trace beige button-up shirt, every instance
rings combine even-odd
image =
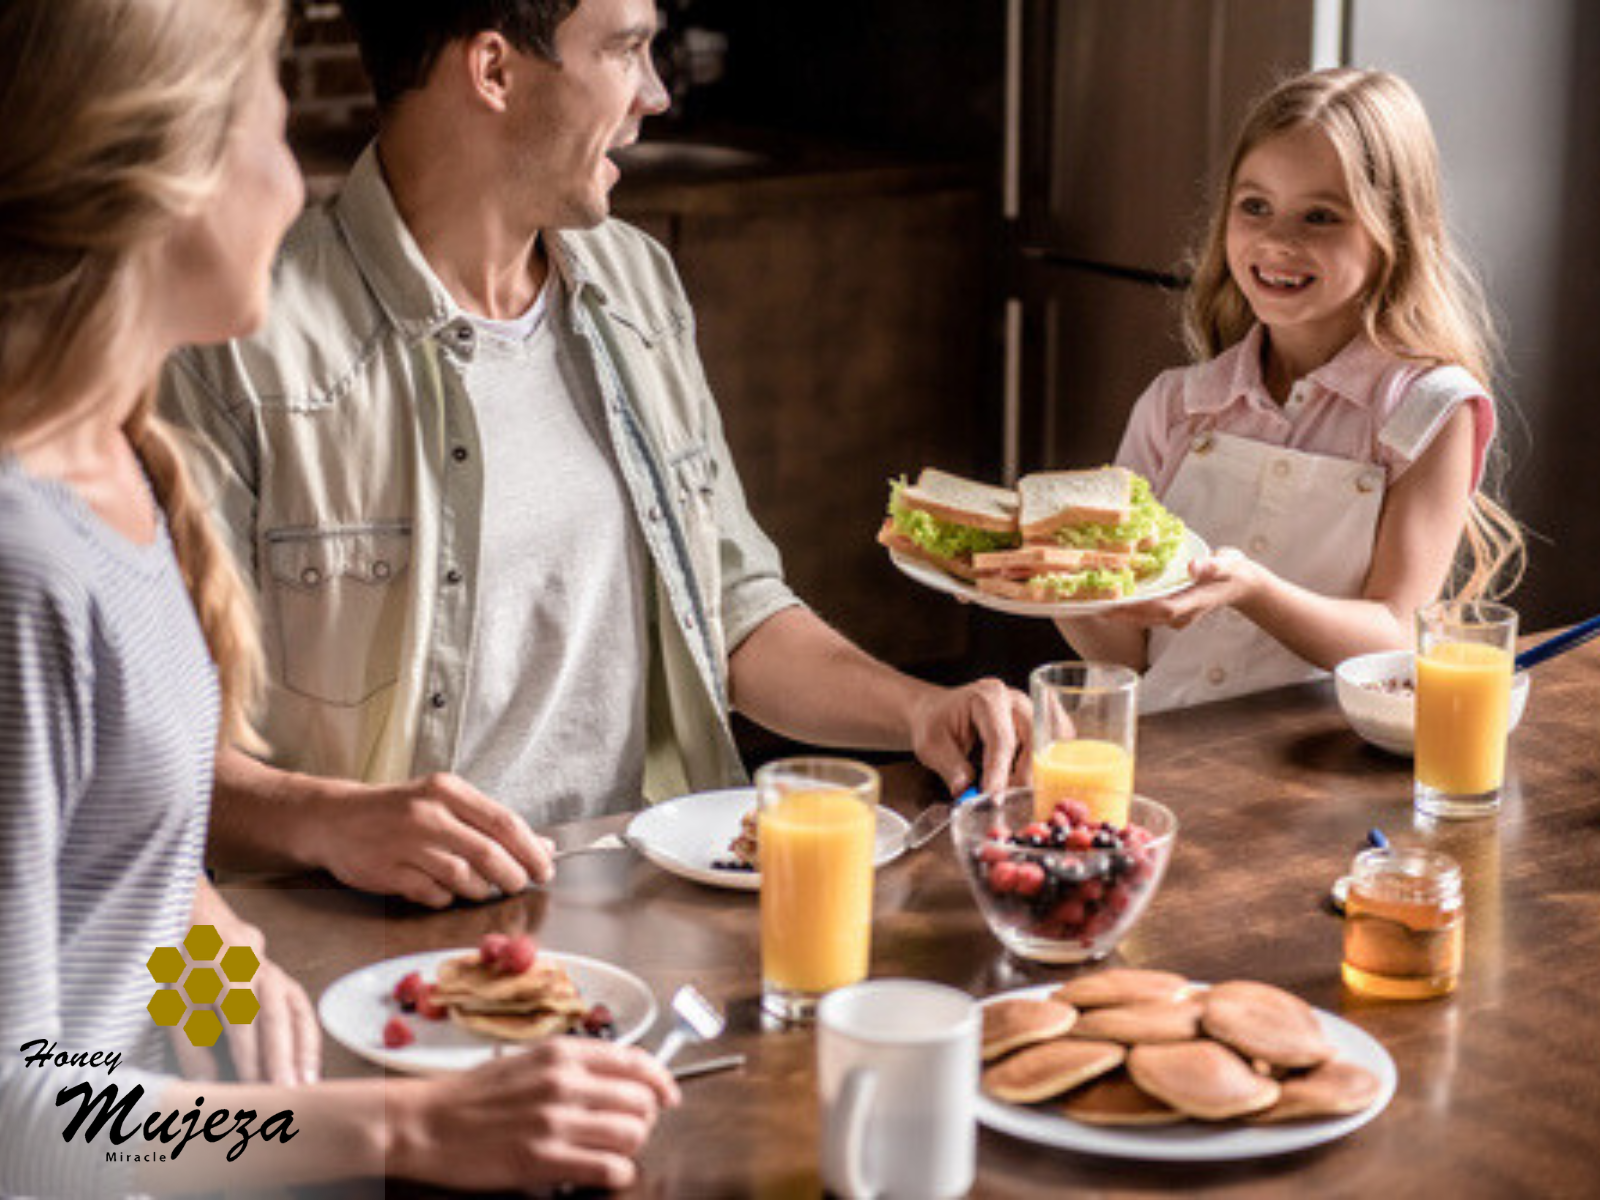
[[[178,354],[163,377],[162,414],[198,433],[191,461],[259,598],[269,677],[261,728],[280,767],[381,783],[454,766],[473,636],[481,516],[488,503],[473,405],[463,377],[476,345],[471,324],[429,268],[401,219],[370,147],[336,199],[303,215],[280,251],[268,324],[251,339]],[[565,303],[557,334],[579,364],[586,396],[601,412],[653,565],[645,793],[650,800],[743,778],[728,724],[728,656],[764,620],[798,601],[783,580],[779,553],[748,512],[695,347],[693,316],[669,257],[656,242],[618,221],[591,230],[543,235]]]

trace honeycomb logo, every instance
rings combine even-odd
[[[232,1025],[250,1025],[259,1011],[259,1004],[250,986],[226,986],[224,980],[235,985],[249,985],[259,966],[257,955],[247,945],[224,949],[222,939],[213,925],[193,925],[183,942],[183,950],[173,947],[158,947],[146,963],[155,982],[164,985],[155,992],[147,1008],[157,1026],[181,1027],[193,1046],[212,1047],[222,1034],[222,1024],[217,1011]]]

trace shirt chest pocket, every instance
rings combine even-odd
[[[669,461],[670,484],[695,567],[705,589],[715,590],[718,568],[719,546],[717,512],[718,463],[707,447],[697,442],[676,453]]]
[[[268,533],[266,548],[268,585],[263,596],[269,652],[279,679],[286,688],[321,702],[342,706],[357,706],[395,682],[405,628],[412,532],[406,523],[390,523],[350,527],[276,530]]]

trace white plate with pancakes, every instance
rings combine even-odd
[[[1379,1042],[1357,1026],[1321,1009],[1312,1010],[1336,1056],[1376,1075],[1380,1091],[1368,1107],[1353,1115],[1268,1125],[1190,1120],[1175,1124],[1121,1127],[1087,1124],[1050,1111],[1048,1106],[1011,1104],[999,1101],[980,1091],[977,1101],[977,1118],[983,1125],[1021,1140],[1095,1156],[1148,1161],[1193,1162],[1237,1161],[1292,1153],[1342,1138],[1376,1118],[1386,1107],[1396,1091],[1398,1073],[1392,1058]],[[980,1002],[985,1005],[1009,998],[1048,999],[1060,985],[1048,984],[993,995]]]
[[[901,572],[922,585],[988,609],[1022,617],[1051,618],[1091,614],[1171,595],[1192,586],[1188,571],[1190,562],[1208,555],[1210,550],[1204,539],[1191,529],[1186,529],[1183,543],[1161,574],[1139,584],[1130,595],[1116,599],[1068,601],[1040,603],[1008,598],[981,591],[974,584],[950,575],[926,562],[914,559],[893,550],[889,552],[890,559]]]
[[[430,1075],[468,1070],[502,1053],[515,1053],[531,1044],[477,1035],[449,1019],[434,1021],[415,1013],[403,1013],[392,995],[398,982],[413,971],[432,983],[446,960],[479,953],[476,948],[463,947],[421,952],[390,959],[351,971],[327,987],[318,1001],[318,1015],[328,1036],[353,1053],[383,1067],[412,1074]],[[599,959],[540,949],[537,960],[559,964],[572,979],[585,1005],[604,1004],[613,1014],[616,1043],[635,1043],[653,1025],[658,1007],[649,985],[630,972]],[[394,1050],[383,1045],[383,1025],[397,1014],[403,1017],[416,1038],[411,1044]]]
[[[624,835],[625,840],[652,863],[683,878],[721,888],[758,892],[760,886],[759,871],[719,868],[712,864],[731,859],[730,843],[739,835],[742,817],[756,806],[756,789],[748,786],[690,794],[653,805],[632,818]],[[874,865],[879,868],[899,857],[905,849],[909,823],[893,809],[878,807]]]

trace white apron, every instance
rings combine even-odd
[[[1387,484],[1387,471],[1380,463],[1309,453],[1209,429],[1196,434],[1162,502],[1215,548],[1236,547],[1283,578],[1323,595],[1359,597],[1368,572]],[[1189,706],[1320,677],[1322,672],[1281,645],[1238,612],[1224,608],[1209,613],[1184,630],[1151,629],[1149,644],[1150,667],[1140,685],[1139,707],[1144,713]],[[1463,369],[1444,366],[1417,378],[1377,436],[1378,441],[1412,462],[1459,404],[1483,393],[1482,385]]]

